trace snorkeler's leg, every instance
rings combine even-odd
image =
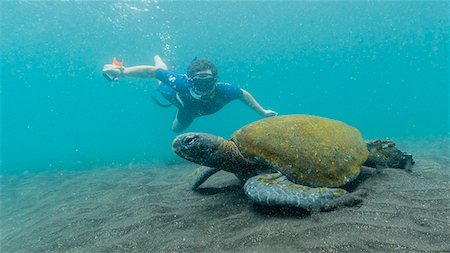
[[[176,114],[175,118],[172,125],[172,130],[177,133],[178,133],[186,129],[193,121],[195,117],[184,111],[179,109]]]

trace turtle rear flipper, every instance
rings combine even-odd
[[[199,166],[194,172],[194,181],[192,184],[191,189],[194,190],[195,190],[202,184],[210,177],[214,174],[220,171],[222,169],[203,166]]]
[[[271,206],[278,205],[288,205],[303,208],[309,210],[318,209],[322,207],[327,203],[348,193],[345,190],[336,188],[314,188],[296,184],[288,180],[286,177],[279,173],[259,175],[249,179],[244,186],[245,194],[254,202],[263,205]]]
[[[367,142],[367,146],[369,154],[367,159],[363,165],[366,166],[376,168],[398,168],[407,170],[411,170],[412,166],[415,162],[412,155],[410,153],[401,151],[396,148],[395,142],[388,140],[375,140]]]
[[[321,209],[321,211],[332,211],[338,208],[343,207],[351,207],[355,206],[359,204],[363,201],[363,198],[367,196],[367,191],[364,189],[359,189],[355,191],[333,200],[325,204]]]

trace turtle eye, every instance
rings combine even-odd
[[[194,137],[188,137],[184,140],[184,144],[187,145],[191,145],[193,144],[198,140]]]

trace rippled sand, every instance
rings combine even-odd
[[[385,169],[361,182],[358,187],[368,189],[368,195],[360,207],[344,208],[332,212],[310,213],[294,208],[266,208],[252,205],[247,199],[234,176],[222,171],[206,182],[200,192],[193,192],[188,188],[195,165],[185,164],[116,167],[74,172],[49,172],[16,176],[1,176],[1,211],[0,242],[1,252],[225,252],[346,252],[364,251],[379,252],[401,251],[406,252],[450,252],[450,162],[448,140],[422,141],[401,142],[400,148],[415,154],[416,164],[411,172],[395,169]]]

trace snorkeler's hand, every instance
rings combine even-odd
[[[278,114],[278,113],[272,110],[264,110],[264,117],[266,117],[277,116]]]
[[[102,71],[105,78],[109,81],[115,81],[119,80],[119,78],[123,76],[124,67],[123,66],[119,66],[112,64],[105,64]]]

